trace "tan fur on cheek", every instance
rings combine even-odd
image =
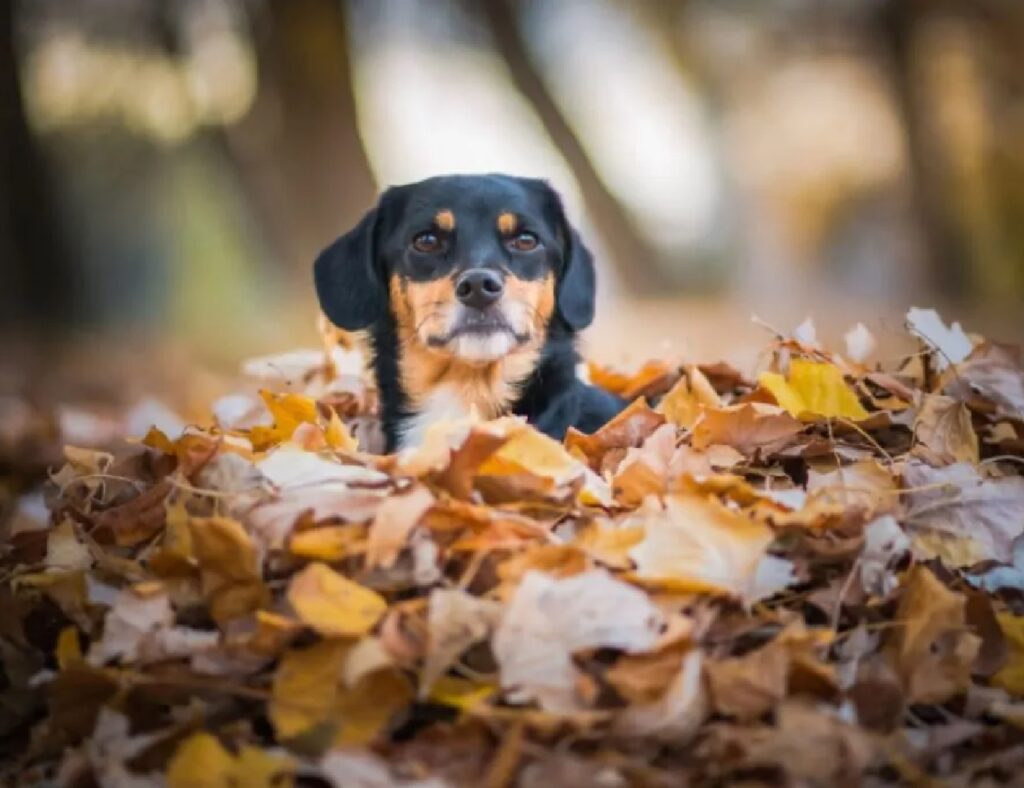
[[[444,335],[449,329],[448,323],[455,305],[454,284],[449,277],[423,282],[414,282],[394,275],[389,284],[391,307],[401,330],[406,328],[406,334],[416,334],[421,342],[425,342],[428,337]]]
[[[549,321],[554,310],[555,299],[554,294],[554,278],[550,275],[538,280],[524,280],[510,275],[505,282],[506,294],[505,298],[514,303],[518,302],[524,306],[528,316],[530,332],[539,336],[542,342]]]

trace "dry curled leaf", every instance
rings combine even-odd
[[[979,459],[979,442],[972,425],[970,413],[965,404],[950,397],[936,395],[926,395],[914,423],[914,435],[916,444],[913,450],[914,455],[935,466],[947,465],[959,462],[977,463]]]

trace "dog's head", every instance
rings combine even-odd
[[[487,364],[524,348],[541,346],[553,320],[573,332],[589,326],[594,312],[595,280],[592,259],[565,218],[558,195],[543,181],[499,175],[445,176],[389,189],[358,225],[322,252],[315,264],[316,287],[322,309],[336,325],[351,331],[368,329],[391,314],[405,342],[414,342],[431,351],[468,364]]]

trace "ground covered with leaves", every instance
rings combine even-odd
[[[16,785],[193,786],[325,785],[340,788],[494,786],[1020,784],[1024,747],[1024,373],[1014,350],[946,325],[930,310],[911,310],[906,323],[920,350],[888,366],[872,359],[873,337],[861,326],[849,332],[842,354],[820,347],[810,323],[770,343],[761,372],[750,379],[726,364],[649,364],[632,374],[590,367],[591,379],[633,403],[594,436],[572,432],[559,444],[517,419],[435,424],[421,448],[380,456],[374,393],[356,350],[295,353],[249,365],[264,387],[256,399],[244,393],[217,401],[211,426],[166,426],[104,448],[65,446],[42,491],[8,486],[0,565],[0,734],[4,780]],[[4,467],[13,469],[37,427],[29,408],[0,434]]]

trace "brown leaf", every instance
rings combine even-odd
[[[566,435],[565,445],[572,452],[578,452],[585,457],[592,468],[596,470],[600,469],[604,455],[614,449],[624,449],[638,446],[665,422],[665,417],[650,409],[645,400],[637,399],[613,419],[593,434],[589,436],[570,428]]]
[[[771,710],[781,701],[792,693],[804,693],[827,698],[835,694],[838,685],[832,667],[821,660],[831,639],[831,632],[827,630],[807,630],[801,622],[789,626],[768,644],[740,657],[706,661],[705,665],[713,707],[718,713],[745,721],[754,720]]]
[[[967,359],[955,367],[955,375],[951,376],[945,388],[945,393],[965,401],[979,397],[993,404],[1000,414],[1024,419],[1024,373],[1017,350],[993,343],[985,343],[975,349]]]
[[[943,466],[958,462],[975,463],[979,462],[979,449],[978,438],[973,428],[970,413],[963,403],[946,396],[926,394],[914,424],[914,435],[916,443],[913,449],[913,454],[934,466]]]
[[[189,523],[194,553],[199,566],[203,593],[210,607],[210,615],[220,624],[251,612],[266,604],[269,595],[262,581],[260,556],[254,542],[239,522],[223,517],[192,518]]]
[[[92,534],[100,541],[112,541],[119,546],[132,546],[149,539],[164,528],[166,514],[165,501],[172,488],[170,481],[165,479],[126,503],[101,512],[96,518],[96,529]]]
[[[394,565],[399,553],[407,544],[410,534],[434,502],[434,497],[426,487],[416,485],[412,491],[386,499],[377,510],[374,520],[368,532],[366,561],[368,568],[382,567],[389,568]]]
[[[716,444],[730,446],[748,456],[758,452],[772,452],[788,444],[803,428],[802,424],[780,408],[762,403],[747,403],[745,404],[705,410],[693,429],[693,448],[703,451]]]
[[[988,478],[981,476],[975,467],[962,463],[936,469],[917,461],[909,461],[903,469],[903,485],[908,491],[906,496],[907,510],[905,525],[913,535],[915,550],[926,557],[937,556],[955,566],[965,566],[984,560],[1012,563],[1012,544],[1024,531],[1024,478],[1017,476]]]
[[[981,639],[968,631],[965,613],[966,597],[948,590],[925,566],[919,565],[913,568],[905,581],[896,617],[901,626],[894,629],[886,645],[887,656],[903,683],[907,699],[912,703],[942,703],[966,690],[970,682],[971,670],[981,645]]]
[[[660,402],[656,410],[661,413],[672,423],[681,428],[690,430],[705,407],[721,408],[722,403],[716,391],[698,367],[692,365],[686,368],[685,373]]]
[[[589,377],[592,383],[628,401],[643,396],[655,396],[668,390],[677,374],[675,368],[662,361],[647,361],[640,369],[631,374],[626,374],[592,363],[588,364]]]
[[[841,505],[846,511],[859,510],[868,518],[893,510],[897,501],[897,483],[892,473],[874,460],[865,460],[841,467],[829,473],[819,473],[812,470],[808,473],[807,492],[813,493],[818,502],[825,505]]]

